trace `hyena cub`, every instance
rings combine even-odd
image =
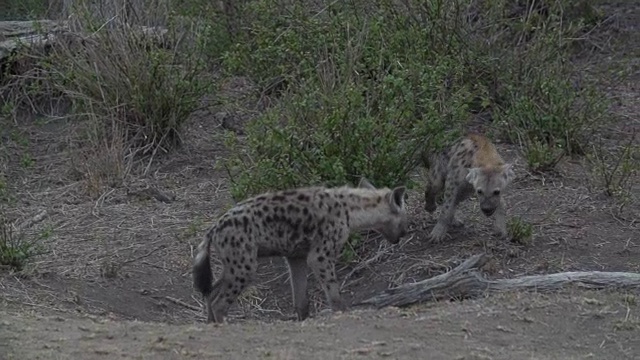
[[[408,224],[404,201],[405,187],[375,189],[366,179],[362,178],[358,188],[348,187],[331,188],[312,187],[267,193],[242,201],[219,218],[206,234],[199,246],[193,267],[194,286],[204,295],[208,322],[222,322],[229,308],[255,276],[259,257],[281,256],[286,258],[290,272],[293,300],[298,320],[303,320],[309,316],[309,303],[307,295],[307,270],[311,269],[321,285],[333,311],[347,310],[341,297],[335,271],[336,260],[351,231],[369,229],[378,231],[391,243],[395,244],[405,235]],[[212,286],[212,273],[210,265],[210,247],[212,243],[223,265],[221,277]]]
[[[494,224],[501,237],[507,237],[506,214],[502,193],[515,176],[512,165],[505,163],[490,140],[480,134],[469,134],[452,145],[449,149],[442,153],[425,160],[425,165],[429,168],[428,175],[428,182],[425,192],[425,209],[431,214],[436,208],[436,197],[444,188],[444,201],[441,214],[435,226],[430,234],[431,241],[438,242],[444,239],[450,225],[459,226],[463,224],[455,218],[455,212],[458,204],[476,192],[482,213],[488,217],[494,215]]]

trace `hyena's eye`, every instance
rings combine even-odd
[[[500,190],[494,190],[493,194],[496,196],[500,195]]]
[[[478,195],[482,195],[483,194],[483,190],[481,189],[477,189],[477,193]]]

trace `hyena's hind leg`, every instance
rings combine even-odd
[[[431,157],[429,166],[427,183],[425,189],[425,208],[429,213],[433,213],[437,207],[437,199],[438,195],[443,189],[445,187],[447,172],[446,166],[447,160],[444,155]]]
[[[218,287],[217,296],[212,293],[210,300],[210,307],[208,316],[212,316],[214,321],[221,324],[229,309],[239,296],[246,288],[255,276],[257,269],[257,253],[251,250],[249,254],[242,254],[238,251],[234,251],[228,258],[222,256],[223,262],[223,269],[221,277],[217,286]]]

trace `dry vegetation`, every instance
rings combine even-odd
[[[411,236],[393,247],[374,234],[355,235],[344,252],[338,268],[344,295],[355,304],[396,285],[416,282],[446,272],[473,254],[486,253],[491,257],[483,269],[489,279],[572,271],[640,271],[639,201],[640,62],[640,6],[631,1],[390,1],[342,1],[322,3],[252,0],[225,7],[210,1],[193,1],[186,5],[166,0],[156,0],[96,9],[79,0],[74,7],[14,1],[1,20],[66,19],[52,46],[19,50],[0,62],[0,350],[20,359],[58,355],[62,358],[136,357],[145,354],[167,359],[217,353],[227,358],[412,358],[429,351],[434,359],[592,358],[630,359],[640,352],[638,293],[566,291],[555,295],[504,294],[458,303],[440,302],[401,309],[369,310],[324,317],[325,298],[310,277],[313,319],[301,324],[281,321],[293,319],[287,274],[281,259],[264,260],[255,283],[242,296],[225,327],[192,326],[203,319],[200,299],[191,286],[191,256],[206,227],[236,200],[268,189],[314,184],[343,184],[365,174],[378,186],[410,184]],[[451,138],[469,129],[491,135],[506,159],[516,162],[518,177],[507,194],[512,242],[499,241],[490,234],[490,224],[470,201],[461,210],[466,225],[452,232],[450,241],[434,246],[424,242],[434,222],[422,208],[422,175],[416,166],[421,151],[437,151]],[[162,42],[139,30],[163,28]],[[44,338],[42,346],[28,345],[26,337]],[[233,344],[256,340],[249,348],[239,349]]]

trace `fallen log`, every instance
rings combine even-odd
[[[16,52],[20,48],[44,47],[54,42],[56,38],[56,34],[66,31],[66,23],[62,22],[57,22],[49,20],[39,20],[35,21],[4,21],[0,22],[0,60],[3,60]]]
[[[640,289],[640,273],[591,271],[585,272],[569,272],[541,275],[533,275],[510,279],[487,280],[478,270],[490,259],[484,254],[479,254],[471,257],[449,272],[415,283],[406,284],[386,290],[354,305],[370,305],[380,308],[390,306],[400,307],[424,302],[456,298],[472,298],[481,296],[487,293],[497,293],[517,290],[522,291],[551,292],[573,285],[584,288],[595,289],[613,288]]]
[[[65,41],[82,39],[86,40],[95,37],[97,33],[78,34],[70,30],[68,22],[64,21],[42,20],[36,20],[32,21],[0,21],[0,62],[14,54],[20,49],[44,49],[46,46],[53,45],[60,41]],[[119,30],[126,31],[132,31],[133,34],[141,39],[147,40],[159,47],[170,47],[167,37],[168,31],[166,28],[134,25],[128,25],[124,24]]]

